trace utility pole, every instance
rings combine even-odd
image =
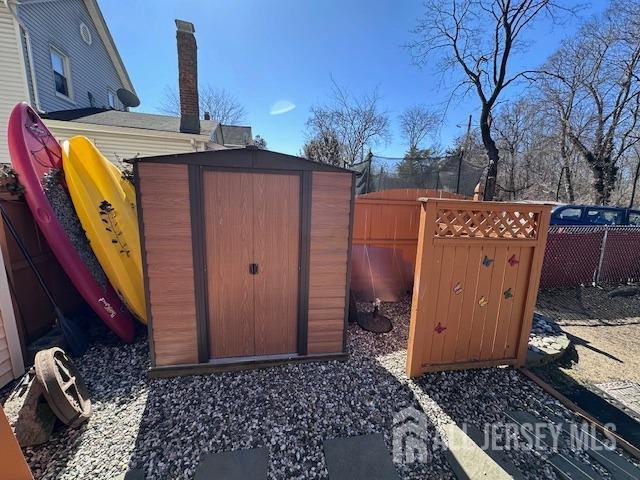
[[[465,141],[464,146],[460,155],[458,169],[457,178],[456,193],[459,194],[460,192],[460,183],[461,173],[463,158],[467,151],[469,147],[470,136],[472,119],[471,113],[469,116]]]

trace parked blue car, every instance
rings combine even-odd
[[[609,207],[593,205],[558,205],[552,209],[550,225],[625,225],[640,226],[640,210],[616,207]]]

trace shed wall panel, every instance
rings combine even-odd
[[[195,298],[188,169],[187,165],[155,164],[140,163],[138,169],[145,249],[154,346],[155,364],[159,366],[196,363],[198,359]]]
[[[346,291],[351,199],[352,193],[352,176],[340,173],[314,171],[312,175],[311,223],[309,283],[308,340],[308,354],[334,353],[343,352],[344,324],[344,311]]]

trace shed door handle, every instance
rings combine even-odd
[[[249,266],[249,270],[250,274],[255,275],[258,273],[258,264],[254,263],[251,263]]]

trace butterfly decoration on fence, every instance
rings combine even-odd
[[[445,331],[446,329],[446,327],[442,326],[442,325],[439,321],[438,323],[434,330],[435,330],[435,332],[439,334]]]
[[[491,265],[494,261],[494,259],[490,258],[489,257],[485,255],[482,261],[482,264],[486,267],[490,267]]]
[[[519,260],[517,259],[515,254],[513,254],[508,260],[508,262],[512,267],[518,264],[519,264]]]
[[[463,288],[461,284],[459,282],[455,284],[453,288],[453,293],[457,295],[459,295],[463,292]]]
[[[483,296],[479,299],[478,304],[481,306],[479,307],[484,307],[489,303],[486,297],[484,296]]]
[[[512,288],[509,288],[503,292],[505,299],[509,299],[513,297],[514,295],[512,291]]]

